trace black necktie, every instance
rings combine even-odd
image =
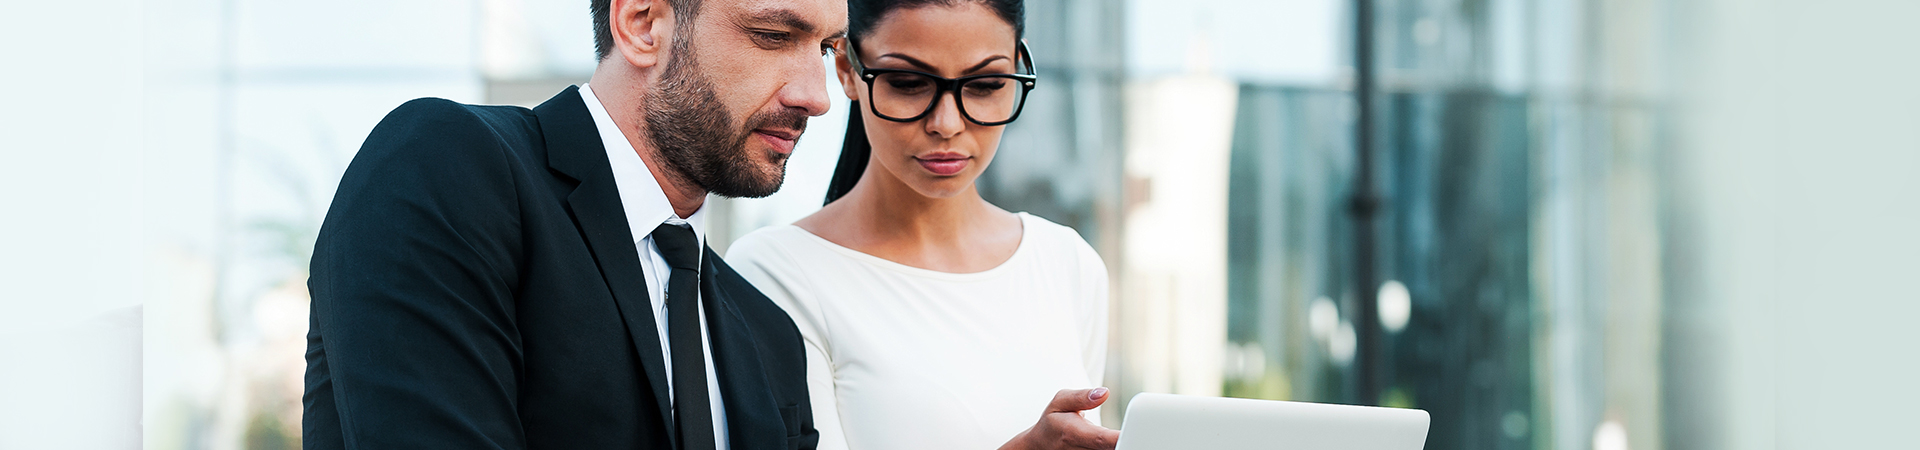
[[[691,228],[670,224],[661,224],[650,235],[672,270],[667,285],[667,307],[670,354],[672,365],[673,408],[676,426],[680,439],[680,450],[715,450],[715,442],[706,375],[699,315],[698,295],[700,244]]]

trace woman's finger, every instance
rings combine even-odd
[[[1050,426],[1059,433],[1062,442],[1074,448],[1083,448],[1107,450],[1115,447],[1117,443],[1119,432],[1096,425],[1073,413],[1051,413],[1049,418]]]
[[[1046,412],[1078,412],[1092,409],[1101,405],[1108,398],[1110,393],[1108,389],[1103,387],[1088,389],[1067,389],[1058,391],[1048,407]]]

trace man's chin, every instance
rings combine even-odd
[[[720,189],[709,188],[710,191],[723,197],[736,198],[761,198],[769,196],[775,193],[783,186],[785,171],[785,157],[775,161],[758,160],[752,162],[750,167],[742,167],[740,172],[750,174],[735,180],[727,186],[715,186]]]
[[[784,164],[773,168],[773,170],[766,172],[761,172],[759,177],[755,180],[758,188],[760,188],[746,194],[758,194],[756,195],[742,195],[741,198],[761,198],[769,196],[777,192],[784,184]]]
[[[775,180],[770,183],[762,185],[753,186],[725,192],[719,191],[711,191],[715,194],[729,198],[764,198],[776,193],[781,186],[782,180]]]

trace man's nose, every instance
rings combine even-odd
[[[782,106],[800,109],[810,116],[821,116],[829,110],[830,102],[826,87],[826,64],[820,58],[810,58],[805,61],[796,63],[794,70],[789,71],[788,79],[780,93]]]

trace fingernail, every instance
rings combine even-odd
[[[1098,400],[1104,397],[1108,394],[1108,389],[1103,387],[1094,389],[1090,392],[1089,399],[1092,400]]]

